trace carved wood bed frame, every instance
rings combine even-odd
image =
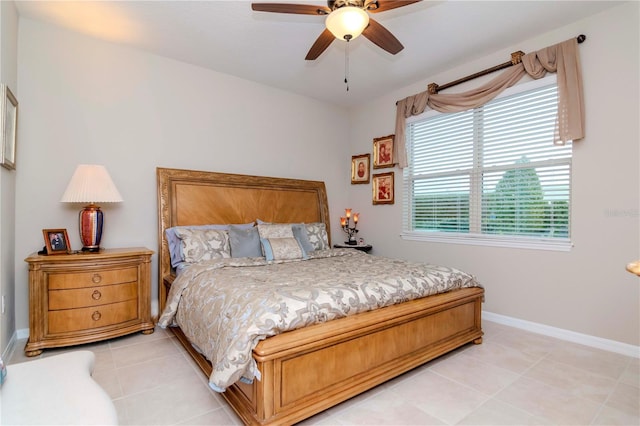
[[[291,424],[309,417],[469,342],[482,343],[481,316],[483,288],[466,288],[428,297],[284,333],[261,341],[254,350],[253,354],[263,377],[250,385],[239,382],[228,388],[222,395],[246,424]],[[329,234],[330,226],[326,189],[323,182],[162,168],[157,168],[159,230],[159,297],[160,313],[164,309],[167,293],[175,277],[171,265],[165,229],[180,225],[247,223],[259,219],[274,223],[325,222]],[[211,364],[193,348],[179,328],[171,328],[207,377],[211,374]]]

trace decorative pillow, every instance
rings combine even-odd
[[[228,231],[231,253],[231,257],[235,258],[242,257],[263,257],[258,229],[255,226],[247,229],[241,226],[231,225]]]
[[[304,251],[307,253],[315,250],[314,246],[310,242],[306,227],[304,224],[293,224],[292,227],[293,234],[296,239]]]
[[[169,248],[171,263],[172,267],[177,267],[179,263],[184,262],[184,257],[182,253],[182,249],[180,237],[176,234],[176,230],[181,229],[191,229],[195,230],[202,229],[228,230],[229,225],[224,225],[212,224],[210,225],[186,226],[177,226],[166,229],[165,232]]]
[[[269,239],[262,238],[260,239],[265,255],[267,261],[280,260],[305,259],[307,258],[306,254],[295,238],[291,237],[285,238],[267,238]]]
[[[180,239],[175,232],[178,229],[205,229],[228,230],[230,226],[236,226],[244,229],[253,228],[255,223],[251,223],[234,225],[220,224],[195,225],[191,226],[178,226],[165,229],[165,233],[167,240],[170,254],[171,264],[174,268],[178,266],[178,264],[184,261],[184,257],[181,250],[181,244]]]
[[[294,237],[291,224],[258,224],[257,227],[260,235],[260,239],[279,238],[292,238]]]
[[[183,260],[188,263],[194,263],[219,258],[227,258],[231,257],[230,252],[229,237],[227,231],[223,230],[207,229],[176,229],[175,233],[180,238]]]
[[[328,236],[325,224],[321,222],[311,223],[305,224],[309,241],[314,248],[314,250],[322,250],[330,248],[328,241]]]

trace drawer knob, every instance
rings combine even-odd
[[[96,290],[93,291],[91,298],[95,300],[99,300],[101,297],[102,296],[100,291]]]
[[[102,278],[100,274],[96,273],[92,276],[92,282],[95,283],[100,283],[102,280]]]
[[[99,311],[95,311],[92,315],[92,319],[95,321],[96,321],[100,320],[102,315],[101,314]]]

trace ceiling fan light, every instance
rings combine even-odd
[[[369,16],[367,12],[361,8],[350,6],[346,6],[335,10],[328,15],[325,23],[328,30],[337,38],[341,40],[349,40],[354,39],[360,35],[369,24]]]

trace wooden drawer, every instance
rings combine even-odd
[[[65,290],[50,290],[48,293],[48,310],[54,310],[69,309],[104,305],[128,300],[137,298],[137,282],[130,282],[132,283],[119,284],[107,286],[93,287]]]
[[[138,318],[138,302],[136,298],[132,300],[93,307],[52,311],[48,312],[48,329],[49,333],[60,333],[92,329],[117,324]]]
[[[134,266],[128,268],[116,269],[101,269],[87,272],[61,273],[51,273],[48,277],[48,289],[53,290],[70,289],[74,288],[91,287],[110,285],[138,281],[138,275],[137,268]]]

